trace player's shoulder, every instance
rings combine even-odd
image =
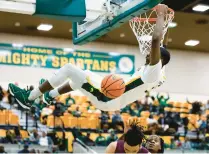
[[[115,152],[117,145],[117,141],[113,142],[112,142],[107,146],[106,151],[106,153],[115,153]]]

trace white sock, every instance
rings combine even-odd
[[[50,91],[49,94],[50,97],[54,98],[60,95],[57,88],[55,89]]]
[[[28,99],[32,101],[36,99],[43,94],[42,93],[39,89],[40,88],[34,88],[36,89],[32,90],[30,94]]]

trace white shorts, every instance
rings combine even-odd
[[[102,80],[103,78],[100,76],[88,70],[83,70],[73,65],[72,64],[72,68],[74,73],[71,74],[70,79],[71,79],[70,84],[73,90],[81,90],[82,86],[86,83],[88,82],[89,83],[94,87],[98,89],[100,89]]]

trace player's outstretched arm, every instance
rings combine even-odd
[[[156,26],[155,26],[152,38],[152,46],[150,56],[150,65],[154,65],[158,63],[160,59],[161,55],[160,54],[160,46],[161,40],[163,36],[164,20],[164,18],[168,8],[166,5],[162,4],[161,4],[156,7],[158,7],[157,11],[158,17],[157,16]]]

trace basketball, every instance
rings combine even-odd
[[[109,98],[116,98],[120,96],[124,93],[125,89],[125,84],[124,80],[120,76],[113,74],[109,75],[108,75],[102,80],[101,89],[104,95]]]

